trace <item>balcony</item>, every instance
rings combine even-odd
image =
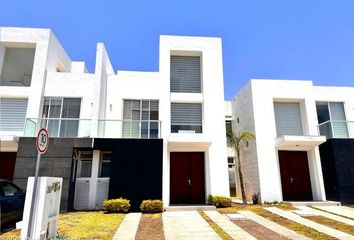
[[[161,121],[155,120],[98,120],[98,130],[97,137],[102,138],[143,138],[147,139],[156,138],[161,138]]]
[[[146,139],[159,138],[161,137],[161,121],[145,120],[96,120],[86,119],[64,118],[26,118],[25,125],[24,136],[31,137],[35,136],[39,128],[43,127],[47,128],[50,137],[68,138],[71,137],[83,138],[87,137],[104,138],[142,138]],[[91,130],[97,128],[97,132]]]
[[[73,137],[77,137],[81,138],[86,137],[90,137],[91,127],[91,119],[60,118],[26,118],[25,123],[24,132],[24,136],[29,137],[36,137],[37,131],[41,128],[46,128],[48,131],[50,137],[59,137],[63,138],[64,137],[68,138]]]
[[[318,125],[318,131],[319,135],[327,136],[326,137],[327,139],[336,138],[343,138],[345,139],[350,138],[354,138],[354,121],[331,121],[329,120]]]

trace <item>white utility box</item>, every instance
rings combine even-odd
[[[62,186],[62,178],[48,177],[38,177],[37,192],[35,199],[33,217],[33,231],[31,240],[35,240],[50,239],[55,238],[57,233],[57,224],[59,216],[60,205]],[[25,202],[23,217],[22,223],[18,224],[21,229],[21,240],[27,239],[27,231],[30,218],[30,212],[32,196],[34,181],[34,177],[29,177],[28,179]]]

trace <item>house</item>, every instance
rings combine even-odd
[[[109,198],[125,197],[131,200],[132,208],[136,210],[143,199],[163,199],[165,207],[182,204],[205,204],[209,194],[229,196],[227,153],[225,123],[224,101],[223,84],[222,44],[220,38],[172,36],[160,36],[159,57],[159,72],[123,71],[115,72],[103,43],[97,43],[95,72],[88,72],[84,62],[71,60],[58,40],[50,29],[19,28],[0,27],[0,177],[12,180],[20,186],[25,187],[29,176],[34,176],[36,153],[34,138],[38,129],[46,126],[50,136],[49,148],[42,158],[40,170],[40,176],[63,177],[62,199],[61,206],[62,210],[100,208],[104,199]]]
[[[251,79],[232,100],[233,120],[233,129],[237,131],[250,131],[255,133],[256,139],[249,142],[242,153],[242,165],[245,181],[246,190],[250,199],[252,193],[260,193],[262,202],[283,201],[318,201],[333,200],[354,204],[354,128],[354,87],[334,87],[314,86],[312,81],[270,80],[262,79]]]

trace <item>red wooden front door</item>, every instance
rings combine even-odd
[[[170,204],[205,204],[205,187],[204,164],[204,152],[172,152],[170,155]]]
[[[301,201],[312,200],[312,194],[308,163],[307,152],[301,151],[279,151],[279,163],[280,167],[282,188],[283,196],[283,200],[294,201]]]
[[[0,152],[0,179],[5,179],[11,181],[13,180],[14,171],[15,167],[16,159],[16,152]]]

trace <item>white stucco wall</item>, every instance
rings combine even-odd
[[[250,81],[248,84],[244,86],[240,92],[235,96],[232,102],[233,116],[233,130],[237,133],[244,131],[249,131],[256,135],[255,128],[255,123],[253,106],[252,89]],[[249,147],[243,147],[241,153],[241,167],[244,178],[245,189],[247,198],[251,201],[252,194],[260,192],[260,187],[259,170],[257,158],[257,149],[256,140],[253,139],[248,141],[249,143]],[[236,174],[236,184],[237,197],[241,197],[241,192],[240,187],[239,176],[240,175]],[[237,166],[237,157],[236,160],[236,165]],[[236,167],[236,171],[239,169]]]

